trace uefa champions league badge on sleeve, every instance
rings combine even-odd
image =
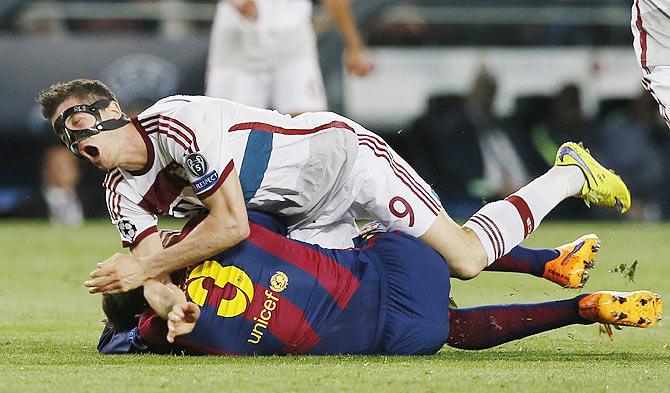
[[[119,231],[125,239],[127,239],[132,242],[137,234],[137,229],[135,225],[128,220],[124,219],[119,221],[117,225]]]
[[[185,164],[187,170],[192,177],[197,179],[191,183],[191,185],[196,194],[200,194],[209,190],[216,184],[219,176],[216,170],[208,171],[208,164],[204,156],[199,153],[193,153],[186,156]]]

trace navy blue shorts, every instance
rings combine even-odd
[[[449,331],[449,296],[450,290],[449,271],[446,261],[434,250],[417,238],[397,232],[376,235],[366,252],[371,252],[370,257],[376,257],[381,268],[380,335],[374,349],[376,353],[406,355],[412,354],[423,355],[436,353],[446,342]]]

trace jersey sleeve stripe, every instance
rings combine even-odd
[[[113,184],[111,190],[112,194],[111,201],[111,206],[112,212],[114,216],[114,219],[120,219],[121,217],[120,204],[120,200],[121,196],[116,190],[123,178],[121,175]]]
[[[157,132],[170,138],[177,142],[183,149],[189,152],[193,152],[196,146],[194,133],[188,128],[184,126],[179,122],[163,115],[159,115],[148,118],[141,123],[147,133],[150,134]]]
[[[116,208],[118,201],[116,201],[117,197],[120,201],[120,195],[116,191],[117,187],[123,178],[123,176],[118,168],[114,174],[110,175],[109,179],[106,179],[105,186],[107,189],[107,205],[108,211],[112,220],[116,220],[120,218],[120,210]]]
[[[118,176],[122,176],[118,169],[114,169],[106,174],[105,178],[102,185],[106,188],[106,203],[108,212],[111,219],[114,220],[112,205],[112,198],[113,192],[111,188],[111,184],[116,180]]]
[[[196,151],[200,150],[197,143],[196,135],[193,130],[178,120],[164,115],[157,115],[161,121],[165,121],[181,128],[184,132],[188,133],[192,137],[188,138]]]
[[[261,226],[250,222],[251,233],[247,240],[256,246],[313,276],[328,292],[341,309],[345,308],[360,285],[360,281],[347,269],[331,258],[311,248],[289,240],[268,230]]]
[[[281,134],[286,135],[306,135],[319,132],[320,131],[328,129],[344,129],[355,133],[354,128],[347,124],[341,121],[334,121],[309,129],[288,129],[264,123],[256,122],[250,122],[237,124],[230,128],[228,132],[255,130]]]
[[[135,238],[132,242],[122,241],[123,248],[124,247],[133,247],[136,245],[145,238],[151,234],[157,232],[157,227],[155,226],[151,226],[143,231],[135,237]]]
[[[160,134],[164,135],[168,138],[173,140],[179,145],[186,151],[191,152],[189,148],[189,145],[183,141],[178,137],[178,135],[172,133],[167,129],[161,126],[159,126],[157,132]]]
[[[225,181],[232,171],[234,167],[234,161],[231,159],[216,182],[212,187],[201,193],[197,194],[199,199],[203,200],[215,193]]]

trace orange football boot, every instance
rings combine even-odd
[[[604,324],[607,332],[611,339],[612,334],[611,325],[617,326],[630,326],[644,328],[656,325],[662,318],[663,305],[661,297],[657,294],[647,290],[639,290],[641,291],[629,292],[601,291],[586,296],[579,300],[579,315],[588,320]]]
[[[545,278],[566,288],[579,288],[583,287],[588,278],[588,273],[586,270],[594,267],[596,257],[600,247],[600,241],[597,235],[593,234],[589,234],[583,236],[571,243],[556,248],[561,253],[558,257],[546,263],[543,275]]]

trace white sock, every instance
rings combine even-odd
[[[583,186],[585,179],[580,169],[575,166],[553,167],[546,173],[533,181],[505,199],[487,204],[468,220],[464,225],[475,232],[486,251],[489,264],[506,254],[513,248],[519,244],[538,227],[543,218],[559,203],[564,199],[578,194]]]

